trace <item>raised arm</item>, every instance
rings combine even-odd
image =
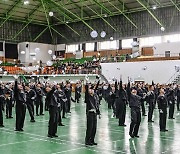
[[[99,79],[96,85],[95,90],[97,90],[100,83],[100,81]]]

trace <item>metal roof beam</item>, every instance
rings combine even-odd
[[[5,19],[0,25],[1,28],[5,23],[12,15],[13,14],[10,14],[13,10],[21,1],[22,0],[17,0],[14,4],[5,14],[6,14],[6,18]]]
[[[70,0],[73,4],[75,6],[81,10],[82,10],[82,6],[80,6],[77,4],[72,0]],[[87,11],[83,10],[83,14],[84,12],[89,18],[90,16],[90,15]]]
[[[138,28],[136,24],[128,17],[125,13],[113,4],[108,0],[109,4],[113,6],[115,9],[119,11],[119,13],[120,13],[131,23],[134,27]]]
[[[31,19],[18,33],[17,31],[17,35],[16,33],[14,37],[12,37],[12,40],[14,40],[17,36],[21,34],[26,27],[31,23],[33,19]]]
[[[48,28],[48,25],[44,30],[39,33],[33,40],[34,43]]]
[[[63,23],[70,29],[79,36],[80,36],[80,34],[70,26],[65,22],[58,18],[59,17],[54,16],[54,18],[55,18],[59,21]]]
[[[179,12],[180,10],[180,9],[178,5],[173,1],[175,0],[171,0],[172,3]]]
[[[31,17],[42,5],[40,2],[35,8],[26,15],[25,19],[27,19]]]
[[[136,0],[146,11],[147,9],[147,11],[154,19],[159,25],[163,27],[163,25],[160,21],[149,8],[145,6],[145,4],[141,1],[143,0]]]
[[[49,29],[52,39],[53,39],[53,34],[52,33],[50,24],[49,19],[45,5],[43,0],[41,0],[41,3],[43,7],[46,18]]]
[[[97,12],[88,6],[85,6],[94,13],[96,14],[108,25],[115,31],[117,31],[107,20],[102,17],[102,15],[101,15]]]
[[[67,12],[71,14],[76,18],[78,19],[86,25],[89,29],[93,30],[93,29],[87,22],[83,20],[84,19],[75,14],[71,11],[67,9],[67,8],[62,6],[61,4],[56,2],[57,1],[52,0],[48,0],[48,1],[57,6],[63,9]]]

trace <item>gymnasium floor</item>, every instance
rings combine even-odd
[[[58,133],[59,137],[51,139],[47,137],[48,119],[48,112],[43,116],[36,117],[36,123],[29,123],[29,113],[27,112],[26,120],[24,130],[24,132],[14,132],[14,119],[5,119],[4,122],[5,128],[0,128],[0,154],[57,154],[61,153],[70,154],[119,154],[123,153],[128,154],[128,153],[135,154],[157,154],[161,153],[174,154],[179,154],[180,148],[180,116],[178,112],[175,112],[175,120],[168,120],[167,124],[168,132],[164,133],[165,132],[160,133],[158,125],[158,113],[156,108],[154,118],[155,123],[151,124],[147,124],[147,117],[142,117],[142,121],[139,132],[140,138],[138,139],[130,139],[129,135],[128,135],[130,119],[129,114],[129,107],[127,107],[127,114],[126,121],[127,127],[123,128],[116,125],[118,124],[117,119],[111,118],[112,112],[111,110],[107,110],[107,106],[103,100],[101,107],[102,118],[98,122],[98,128],[96,138],[97,143],[98,141],[98,146],[88,147],[85,146],[84,143],[86,119],[85,112],[85,106],[83,102],[79,104],[72,104],[72,110],[71,116],[69,115],[67,119],[63,119],[63,123],[67,126],[63,127],[58,127]]]

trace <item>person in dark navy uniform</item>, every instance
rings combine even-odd
[[[98,96],[95,91],[96,91],[99,85],[99,80],[97,84],[95,88],[93,85],[90,85],[86,84],[85,87],[85,99],[86,107],[87,121],[87,125],[85,141],[85,145],[89,146],[96,145],[98,144],[94,141],[96,133],[97,125],[97,115],[100,115],[99,106],[99,100]]]
[[[127,98],[127,94],[125,89],[124,88],[126,87],[123,87],[122,82],[122,77],[120,77],[120,81],[119,88],[117,86],[117,81],[115,82],[116,92],[116,98],[117,96],[116,103],[116,113],[117,117],[119,120],[119,126],[125,126],[123,127],[127,126],[125,124],[126,110]]]
[[[149,86],[149,90],[146,96],[146,100],[148,105],[149,105],[148,116],[148,122],[154,122],[152,119],[154,109],[155,97],[154,91],[154,87],[155,86],[151,85]]]
[[[168,91],[167,92],[167,97],[169,105],[169,119],[175,119],[174,116],[175,101],[175,91],[172,84],[171,86],[170,84],[170,87]]]
[[[54,85],[52,88],[48,86],[49,87],[46,87],[47,94],[46,98],[47,97],[49,112],[49,120],[48,133],[48,137],[52,138],[53,137],[58,137],[57,133],[56,135],[57,131],[58,121],[59,115],[58,104],[59,106],[58,101],[58,99],[56,93],[56,88]]]
[[[164,89],[162,87],[160,90],[160,93],[157,99],[158,108],[159,110],[159,121],[160,131],[164,131],[162,132],[168,131],[166,128],[167,113],[167,109],[168,103],[167,99],[165,95]]]
[[[43,92],[41,88],[41,84],[37,84],[35,88],[36,96],[36,102],[35,100],[36,106],[36,114],[37,116],[41,115],[45,115],[43,113]],[[40,108],[40,115],[39,112],[39,106]]]
[[[82,89],[80,82],[78,82],[76,83],[75,92],[75,102],[79,103],[79,99],[81,98],[81,87]]]
[[[16,101],[16,126],[15,131],[23,131],[24,124],[26,111],[26,95],[24,91],[23,86],[20,84],[18,84],[17,79],[19,77],[15,76],[15,80],[14,93],[14,97]]]
[[[141,121],[141,110],[140,112],[141,105],[141,101],[143,98],[137,95],[137,93],[136,88],[131,88],[130,86],[130,82],[128,78],[128,80],[127,93],[129,102],[129,106],[131,110],[131,122],[130,127],[129,134],[132,138],[136,137],[139,138],[138,134],[139,128]]]
[[[30,122],[35,122],[34,115],[34,101],[36,97],[36,95],[35,91],[30,88],[29,85],[25,85],[26,99],[27,108],[29,112],[29,114],[31,118]]]

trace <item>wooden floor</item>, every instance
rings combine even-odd
[[[96,141],[99,145],[91,147],[86,147],[84,144],[86,126],[85,105],[82,100],[80,104],[72,104],[71,115],[67,115],[67,119],[63,119],[63,123],[65,124],[65,127],[58,127],[58,133],[59,137],[51,139],[47,137],[48,121],[48,112],[43,116],[36,117],[36,123],[29,123],[29,112],[26,113],[26,120],[24,130],[24,132],[14,132],[15,119],[4,119],[4,123],[5,127],[0,129],[0,154],[56,154],[60,153],[71,154],[117,154],[122,153],[129,154],[127,153],[136,154],[157,154],[161,153],[174,154],[180,154],[180,112],[175,111],[175,120],[167,120],[167,128],[169,131],[164,133],[159,131],[158,118],[159,114],[157,109],[155,110],[154,117],[154,123],[147,124],[147,117],[142,117],[142,121],[139,132],[140,138],[130,139],[128,134],[129,130],[130,119],[129,112],[129,107],[127,107],[127,112],[126,121],[127,127],[123,128],[118,126],[118,120],[111,117],[112,111],[107,109],[107,105],[103,100],[101,107],[102,118],[98,122],[98,128],[96,136]]]

